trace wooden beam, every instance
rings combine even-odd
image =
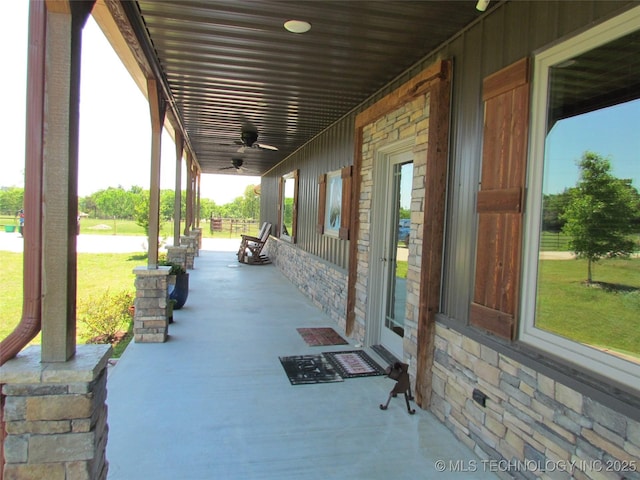
[[[182,176],[183,139],[182,136],[177,130],[176,132],[175,144],[176,150],[176,166],[175,177],[174,200],[174,219],[173,242],[174,246],[179,246],[180,244],[181,208]]]
[[[57,7],[47,13],[45,69],[46,73],[43,166],[43,245],[42,362],[65,362],[74,356],[76,347],[76,250],[77,216],[79,101],[82,20],[74,17],[71,8],[63,8],[66,2],[47,2],[47,6]]]
[[[187,175],[186,182],[186,207],[184,235],[187,236],[189,235],[192,224],[193,214],[193,203],[192,199],[193,191],[193,158],[191,152],[188,152],[187,161],[187,167],[186,171]]]
[[[150,179],[148,248],[148,268],[157,269],[158,257],[159,219],[160,190],[161,138],[166,109],[166,104],[158,87],[156,79],[148,79],[147,84],[151,123],[151,156]]]
[[[195,223],[197,228],[200,228],[200,210],[201,188],[201,174],[200,169],[198,169],[196,179],[196,196],[195,201],[196,199],[195,212]]]
[[[429,406],[432,389],[432,369],[434,360],[436,315],[439,309],[440,303],[446,200],[447,174],[449,153],[450,98],[451,92],[451,62],[442,62],[442,74],[437,82],[433,83],[430,93],[428,146],[425,173],[425,194],[422,259],[420,274],[420,294],[418,319],[416,380],[416,402],[426,410]]]
[[[358,258],[359,222],[359,205],[361,186],[362,151],[363,141],[363,126],[356,127],[354,146],[354,163],[352,172],[351,207],[349,254],[347,296],[347,301],[346,324],[345,332],[348,336],[352,334],[355,326],[355,310]]]
[[[446,66],[447,61],[440,61],[433,64],[385,97],[357,115],[355,122],[356,130],[375,121],[387,113],[394,110],[429,91],[431,87],[449,73]]]

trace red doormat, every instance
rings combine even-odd
[[[333,328],[325,327],[321,327],[319,328],[297,328],[297,330],[307,344],[311,346],[343,345],[348,344],[348,342],[341,337]]]
[[[361,350],[354,351],[332,352],[322,352],[325,357],[335,368],[342,378],[349,378],[386,375],[384,369],[377,364],[367,353]]]

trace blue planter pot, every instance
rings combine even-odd
[[[186,302],[188,297],[189,287],[189,274],[187,273],[176,275],[176,280],[175,285],[169,285],[169,299],[176,300],[176,304],[174,306],[174,310],[182,308]]]

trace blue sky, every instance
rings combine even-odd
[[[612,174],[618,178],[633,179],[633,187],[640,190],[640,99],[557,122],[547,137],[546,154],[550,161],[545,166],[545,194],[560,193],[566,188],[575,186],[579,176],[578,162],[585,151],[591,151],[610,159],[612,166]]]

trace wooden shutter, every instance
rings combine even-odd
[[[318,218],[317,223],[316,230],[318,234],[324,234],[324,225],[326,209],[326,190],[327,186],[326,181],[327,175],[325,174],[320,175],[318,180],[319,188],[318,213]]]
[[[339,239],[348,240],[349,236],[351,212],[351,195],[352,173],[352,166],[348,166],[341,169],[342,187],[341,223],[339,231]]]
[[[524,59],[486,78],[483,83],[483,99],[485,107],[481,186],[477,197],[478,227],[474,294],[470,312],[470,323],[506,339],[513,339],[516,331],[521,265],[522,221],[527,150],[529,111],[529,59]]]

